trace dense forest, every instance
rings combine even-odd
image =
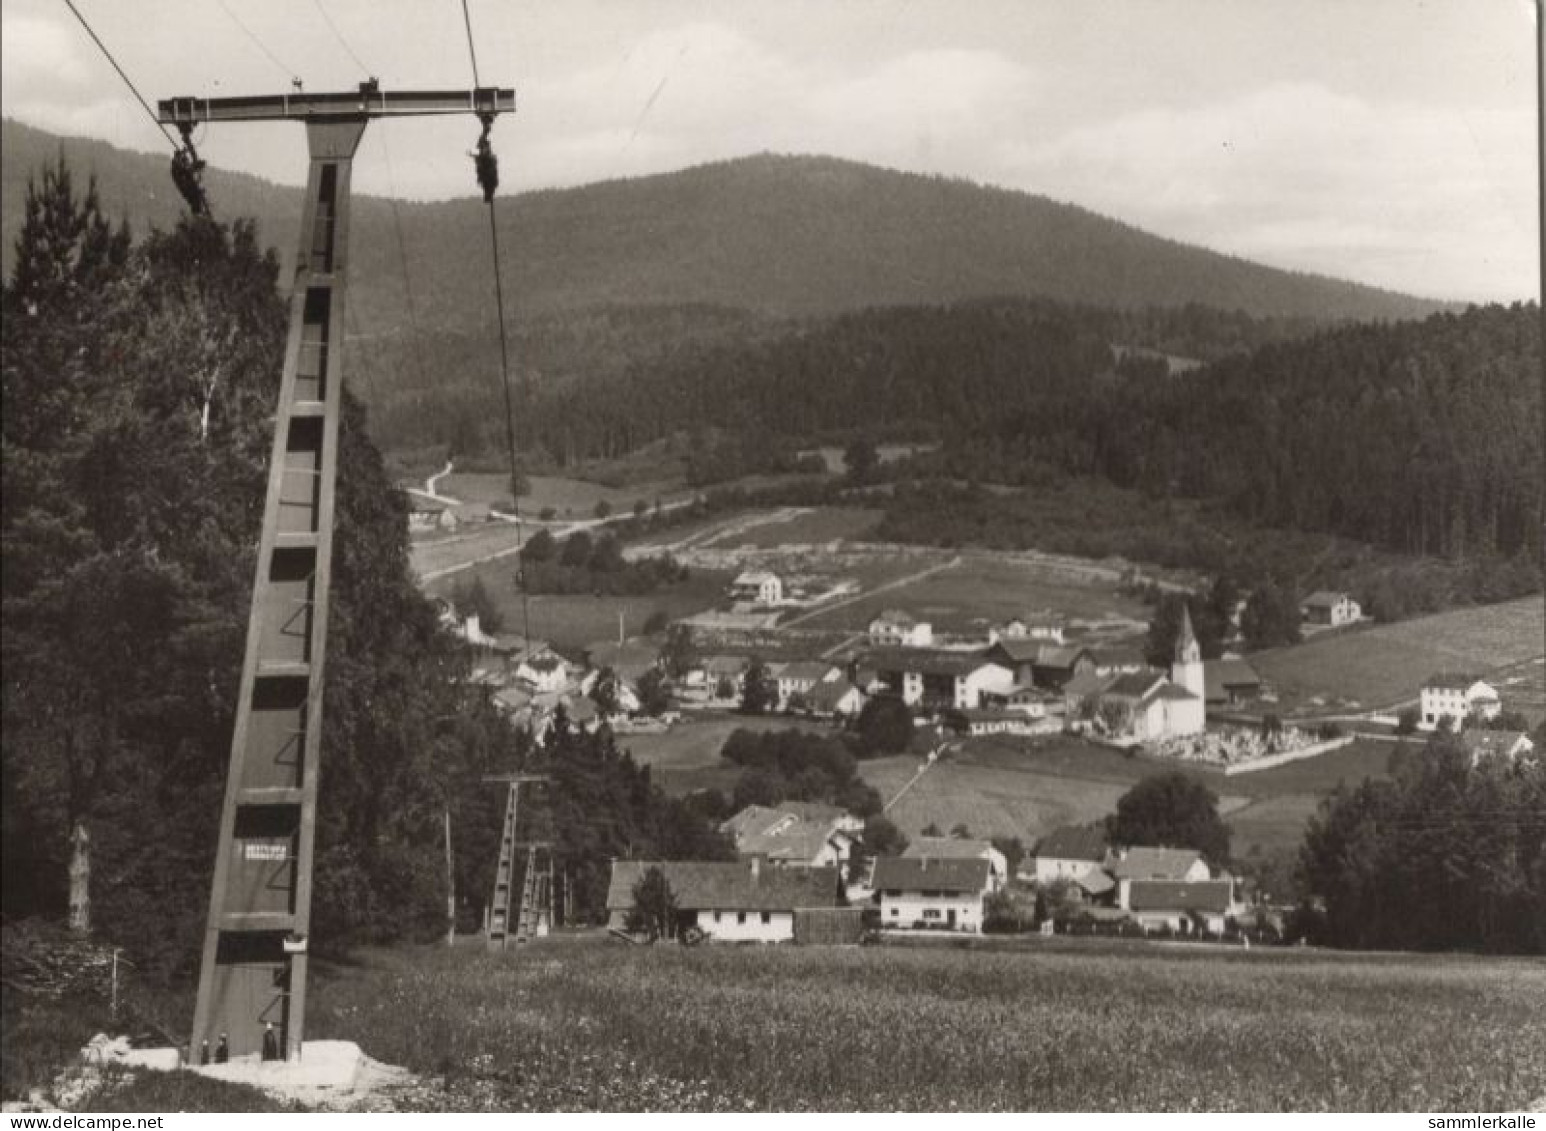
[[[1489,757],[1474,766],[1453,735],[1441,732],[1424,749],[1411,751],[1396,765],[1394,776],[1339,788],[1311,821],[1299,861],[1301,882],[1322,904],[1309,925],[1319,941],[1342,947],[1445,950],[1470,949],[1539,954],[1546,950],[1546,768],[1538,761]]]
[[[145,977],[185,975],[199,951],[215,847],[287,316],[273,254],[261,251],[251,224],[186,220],[137,244],[105,218],[95,186],[80,194],[62,161],[32,185],[3,304],[3,577],[0,653],[4,914],[59,915],[124,947]],[[457,832],[456,886],[474,920],[489,889],[502,800],[480,778],[537,758],[469,677],[469,659],[416,588],[408,568],[405,508],[365,430],[364,410],[346,398],[341,433],[312,934],[323,953],[366,939],[422,938],[444,929],[446,883],[441,842],[447,812]],[[564,833],[559,863],[573,878],[579,915],[598,911],[610,854],[697,855],[724,850],[701,816],[666,798],[610,739],[564,735],[550,806],[586,817]]]

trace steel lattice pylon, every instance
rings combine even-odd
[[[353,155],[370,118],[426,114],[495,114],[515,109],[513,90],[489,88],[457,92],[381,93],[373,81],[350,93],[161,101],[159,120],[183,129],[199,122],[297,120],[306,125],[310,164],[254,584],[189,1056],[222,1040],[232,1057],[260,1053],[269,1025],[276,1031],[278,1048],[287,1059],[299,1058],[304,1030],[307,964],[339,424],[343,370],[341,351],[347,283],[349,192]]]

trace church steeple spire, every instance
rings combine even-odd
[[[1189,602],[1183,597],[1181,604],[1181,621],[1175,644],[1174,658],[1177,663],[1193,663],[1200,660],[1200,648],[1196,639],[1189,611]]]

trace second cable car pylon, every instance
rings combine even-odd
[[[472,113],[484,123],[485,144],[492,117],[516,109],[513,89],[480,86],[460,91],[382,92],[374,79],[353,92],[221,98],[175,98],[158,103],[158,119],[187,133],[195,123],[288,120],[305,123],[310,161],[254,582],[189,1054],[193,1060],[201,1047],[224,1047],[232,1058],[262,1053],[266,1028],[273,1024],[285,1059],[298,1059],[302,1050],[318,787],[339,420],[343,377],[342,338],[347,290],[349,199],[352,160],[366,125],[374,118]]]

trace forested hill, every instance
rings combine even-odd
[[[520,317],[605,304],[712,304],[782,315],[826,314],[870,306],[948,302],[989,295],[1030,295],[1120,308],[1197,303],[1259,315],[1358,320],[1421,317],[1443,304],[1322,277],[1277,270],[1165,239],[1065,203],[956,180],[907,174],[829,158],[763,155],[646,177],[500,198],[513,300]],[[487,232],[480,201],[398,205],[419,323],[433,329],[481,329],[489,315]],[[6,120],[0,138],[4,170],[1,239],[8,269],[28,177],[62,149],[75,168],[95,171],[110,214],[126,212],[136,228],[171,225],[179,208],[163,156],[124,152],[99,142],[65,139]],[[404,287],[392,207],[379,197],[356,200],[352,243],[356,325],[367,334],[407,324]],[[290,256],[299,212],[299,191],[211,169],[207,178],[217,217],[255,216],[263,239]]]
[[[986,429],[958,430],[940,471],[988,482],[1009,470],[1050,464],[1067,473],[1092,474],[1150,493],[1227,500],[1239,516],[1262,525],[1337,533],[1408,552],[1462,559],[1495,554],[1532,564],[1540,553],[1546,460],[1542,452],[1539,307],[1530,305],[1484,307],[1407,323],[1345,327],[1301,340],[1272,344],[1180,377],[1166,378],[1157,363],[1125,362],[1116,379],[1095,383],[1086,396],[1013,404]]]

